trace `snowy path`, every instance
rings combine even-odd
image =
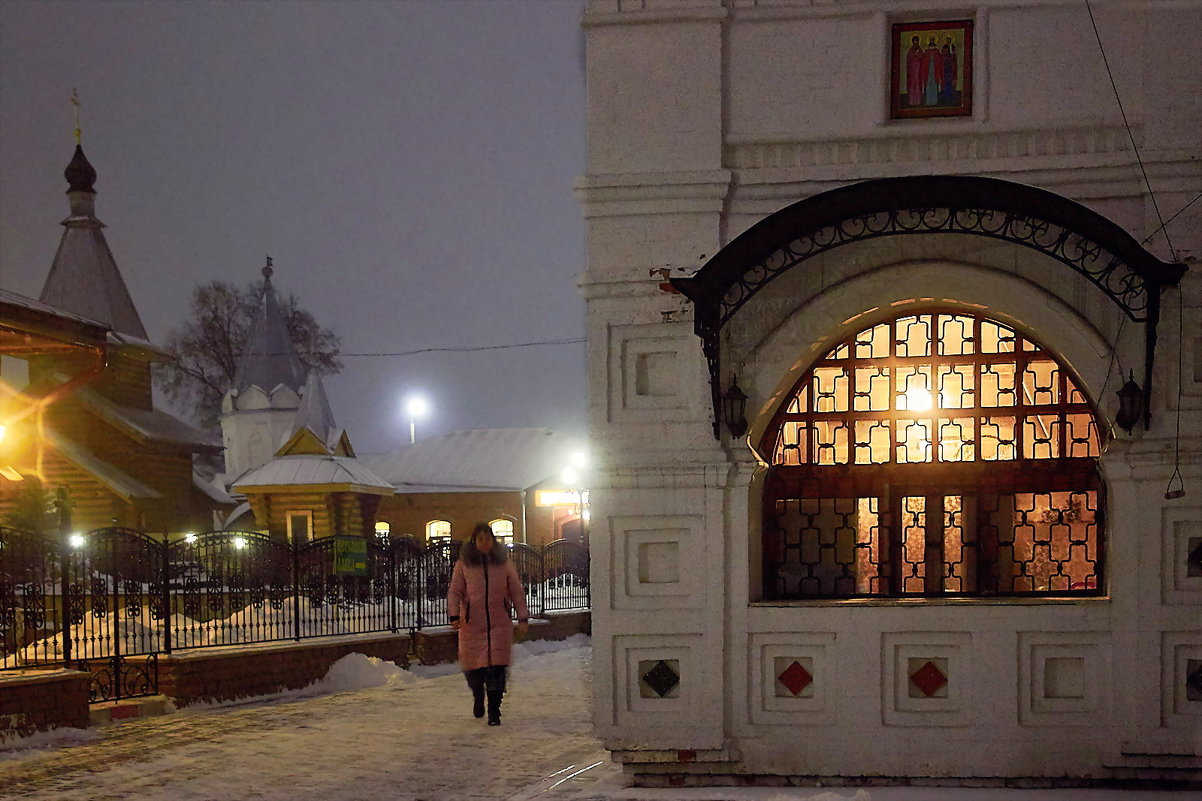
[[[454,666],[416,669],[416,675],[359,655],[342,659],[320,689],[240,706],[192,710],[77,733],[68,742],[38,749],[0,750],[0,801],[390,801],[914,801],[1194,801],[1198,793],[1103,790],[1027,790],[895,787],[866,789],[767,788],[626,789],[621,772],[591,733],[590,704],[591,647],[579,636],[564,644],[530,643],[517,645],[502,727],[491,728],[470,716],[470,695]]]
[[[607,758],[590,731],[585,688],[590,649],[575,648],[527,658],[514,666],[502,727],[490,727],[470,716],[470,696],[460,674],[393,681],[384,686],[309,698],[293,698],[252,706],[189,711],[106,727],[95,740],[67,747],[0,755],[0,798],[26,801],[59,800],[215,801],[240,799],[308,801],[505,799],[526,788],[569,765],[584,766]]]

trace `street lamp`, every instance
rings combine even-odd
[[[415,443],[416,437],[415,429],[416,419],[424,416],[428,413],[429,405],[425,398],[417,395],[409,396],[406,402],[406,408],[409,418],[410,444]]]
[[[591,516],[588,506],[588,491],[583,482],[581,472],[588,464],[587,454],[583,451],[577,451],[570,455],[570,464],[561,471],[560,478],[569,491],[578,497],[578,511],[581,523],[580,536],[582,546],[588,542],[588,523]]]

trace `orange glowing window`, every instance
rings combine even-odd
[[[1101,521],[1102,488],[1096,467],[1103,439],[1093,409],[1069,372],[1054,355],[1014,328],[974,313],[933,311],[901,315],[863,330],[832,348],[799,379],[759,443],[772,464],[765,486],[764,594],[771,598],[938,595],[1096,594],[1102,592]]]

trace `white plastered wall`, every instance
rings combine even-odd
[[[740,771],[805,775],[917,775],[947,777],[1086,775],[1101,769],[1100,753],[1118,759],[1119,743],[1134,738],[1140,703],[1128,690],[1141,676],[1116,673],[1113,654],[1136,646],[1135,631],[1121,623],[1138,615],[1139,576],[1128,572],[1110,578],[1115,600],[1016,602],[1007,601],[742,603],[760,596],[759,509],[753,502],[744,521],[731,519],[730,630],[729,665]],[[924,244],[897,240],[873,246],[874,265],[852,249],[828,254],[827,265],[800,265],[750,301],[731,322],[726,354],[739,365],[754,413],[749,440],[754,443],[801,372],[839,340],[886,317],[935,306],[964,308],[1004,321],[1015,321],[1074,368],[1083,390],[1092,395],[1105,384],[1111,346],[1093,323],[1062,297],[1073,285],[1063,264],[1042,264],[1042,270],[1002,270],[982,262],[1008,263],[995,247],[983,248],[972,263],[945,258],[905,259],[923,250],[956,250],[936,236]],[[1110,549],[1133,552],[1145,529],[1130,501],[1135,489],[1120,467],[1118,478],[1109,478],[1108,541]],[[914,697],[908,679],[911,661],[936,660],[950,678],[945,697]],[[816,678],[801,698],[777,692],[775,677],[781,665],[798,659]],[[1043,259],[1010,244],[1004,248],[1021,260]],[[804,732],[805,749],[780,736],[784,732]],[[1117,331],[1117,307],[1101,318]],[[742,462],[746,474],[761,472],[751,459]],[[760,481],[751,479],[750,494],[761,492]]]
[[[1202,304],[1198,267],[1182,283],[1183,321],[1176,322],[1177,289],[1166,292],[1157,358],[1152,430],[1117,437],[1106,454],[1109,601],[758,604],[759,465],[746,445],[712,438],[708,377],[687,301],[659,290],[665,275],[687,275],[747,227],[801,198],[867,178],[936,173],[985,175],[1035,185],[1081,202],[1143,240],[1159,225],[1130,146],[1135,137],[1165,218],[1190,202],[1202,185],[1196,32],[1202,10],[1190,4],[1093,4],[1132,126],[1130,137],[1118,112],[1083,4],[1058,0],[924,4],[889,2],[815,3],[786,0],[589,0],[585,18],[589,93],[587,173],[577,185],[587,222],[588,262],[581,284],[588,301],[590,430],[602,464],[593,494],[595,717],[602,740],[635,772],[967,776],[1129,775],[1201,751],[1202,703],[1185,690],[1185,670],[1202,660],[1202,577],[1191,574],[1184,555],[1202,532],[1202,334]],[[738,314],[723,336],[723,387],[734,370],[748,394],[755,442],[775,402],[810,361],[841,336],[886,315],[894,302],[929,298],[978,305],[1036,337],[1065,361],[1106,419],[1113,415],[1119,368],[1143,370],[1143,329],[1070,269],[1015,245],[947,235],[872,241],[837,249],[777,279]],[[976,25],[974,114],[964,119],[890,121],[887,102],[888,30],[893,21],[966,17]],[[945,661],[957,684],[928,708],[909,696],[902,668],[916,653]],[[768,661],[795,656],[813,667],[817,681],[808,696],[787,699],[770,692]],[[664,699],[648,697],[637,669],[662,658],[681,670],[681,685]],[[1202,202],[1170,225],[1179,257],[1202,251]],[[1177,445],[1190,494],[1180,502],[1163,500]],[[1163,260],[1172,256],[1163,237],[1152,235],[1147,246]]]

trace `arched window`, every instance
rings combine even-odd
[[[431,520],[426,525],[426,535],[427,543],[434,543],[440,541],[449,540],[451,536],[451,522],[444,520]]]
[[[513,544],[514,525],[513,521],[505,519],[496,519],[489,522],[491,528],[497,541],[506,544]]]
[[[1103,489],[1097,466],[1101,435],[1091,406],[1063,365],[1031,339],[1002,324],[973,313],[934,311],[902,316],[861,331],[820,358],[798,381],[765,433],[760,445],[771,465],[764,488],[764,591],[768,599],[937,596],[1097,595],[1103,590]]]

